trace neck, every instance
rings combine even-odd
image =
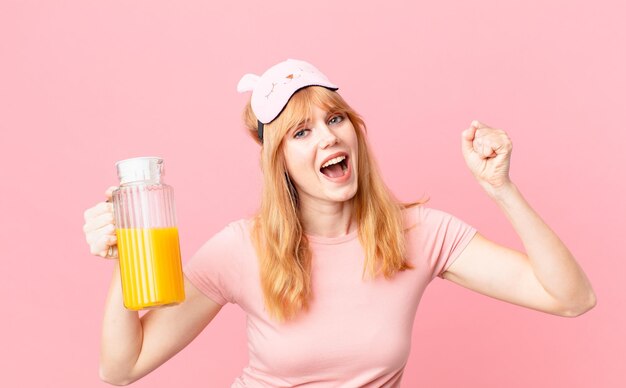
[[[308,202],[300,203],[300,217],[305,234],[323,237],[337,237],[346,235],[352,232],[357,228],[354,210],[353,200],[342,202]]]

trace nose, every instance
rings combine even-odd
[[[320,135],[319,148],[324,149],[336,144],[340,141],[335,134],[325,125],[318,126],[318,131]]]

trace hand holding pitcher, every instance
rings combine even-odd
[[[115,230],[115,217],[113,211],[112,194],[113,190],[117,189],[117,186],[111,186],[106,190],[105,194],[107,198],[107,202],[100,202],[84,212],[85,223],[83,229],[91,254],[105,258],[117,258],[117,236]]]

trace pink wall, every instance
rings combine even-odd
[[[624,126],[626,75],[624,8],[623,2],[553,1],[395,2],[327,1],[305,4],[292,1],[235,2],[187,1],[2,1],[0,5],[0,186],[0,232],[5,269],[0,283],[3,305],[0,354],[2,387],[99,387],[98,360],[102,310],[114,262],[90,256],[82,231],[84,209],[103,199],[103,191],[116,182],[114,161],[132,156],[159,155],[166,159],[167,181],[175,187],[184,261],[226,222],[253,214],[261,191],[257,147],[242,130],[239,116],[248,96],[236,94],[235,86],[243,72],[261,72],[275,62],[291,57],[311,61],[342,87],[340,92],[366,119],[374,149],[389,185],[402,200],[431,196],[430,206],[445,210],[476,226],[487,237],[520,250],[522,244],[501,212],[487,197],[466,168],[460,149],[460,134],[474,118],[507,131],[514,143],[511,175],[527,199],[569,247],[591,279],[598,297],[598,307],[579,318],[567,319],[527,310],[476,294],[437,278],[426,293],[416,317],[411,356],[405,371],[404,387],[624,387],[626,379],[619,371],[626,363],[625,265],[624,243],[626,136]],[[185,350],[135,385],[139,387],[227,387],[247,361],[243,314],[232,304]]]

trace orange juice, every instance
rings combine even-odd
[[[125,307],[132,310],[176,304],[183,301],[185,297],[178,233],[177,227],[158,227],[154,228],[120,228],[116,230],[120,270]]]

